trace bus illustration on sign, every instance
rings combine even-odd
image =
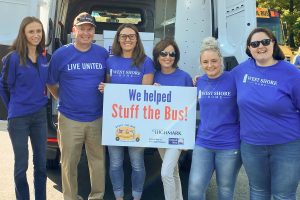
[[[134,141],[139,142],[140,140],[140,134],[137,134],[134,126],[126,124],[124,125],[118,125],[116,128],[115,134],[116,138],[115,137],[116,141]]]

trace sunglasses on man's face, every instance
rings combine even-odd
[[[260,43],[264,46],[266,46],[270,45],[270,44],[272,40],[270,39],[264,39],[260,41],[256,41],[250,42],[250,46],[253,48],[255,48],[259,47]]]
[[[175,57],[176,56],[176,52],[172,51],[173,52],[162,51],[158,54],[162,57],[167,57],[169,55],[171,57]]]

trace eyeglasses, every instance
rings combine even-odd
[[[176,56],[176,52],[172,51],[173,52],[162,51],[158,54],[162,57],[167,57],[169,55],[171,57],[175,57]]]
[[[270,45],[270,44],[272,40],[270,39],[264,39],[260,41],[256,41],[250,42],[250,46],[253,48],[255,48],[259,47],[260,43],[264,46],[266,46]]]
[[[127,40],[128,37],[129,39],[130,40],[136,40],[137,36],[136,38],[136,34],[120,34],[119,36],[121,41],[122,39],[123,41]]]

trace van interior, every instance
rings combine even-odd
[[[176,0],[149,0],[145,1],[141,0],[96,0],[57,0],[56,8],[55,11],[56,15],[52,22],[54,25],[53,30],[50,34],[54,39],[50,48],[50,52],[71,41],[70,33],[71,33],[74,18],[81,12],[88,12],[95,18],[96,24],[96,38],[100,38],[104,30],[116,30],[121,23],[132,23],[136,25],[140,32],[154,32],[156,40],[166,36],[173,38],[174,36],[176,8]]]

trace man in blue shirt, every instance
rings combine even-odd
[[[78,186],[77,181],[77,166],[81,156],[81,152],[83,144],[85,145],[89,168],[91,184],[91,192],[88,199],[99,200],[103,199],[105,188],[105,178],[104,151],[101,142],[103,95],[97,89],[99,84],[104,81],[106,66],[106,60],[108,57],[108,53],[104,48],[92,43],[96,26],[93,17],[87,13],[81,13],[74,19],[73,33],[75,37],[75,42],[64,46],[60,48],[54,53],[50,62],[48,82],[48,87],[51,93],[58,101],[58,133],[59,145],[61,153],[61,160],[62,182],[64,200],[73,200],[77,199]]]

